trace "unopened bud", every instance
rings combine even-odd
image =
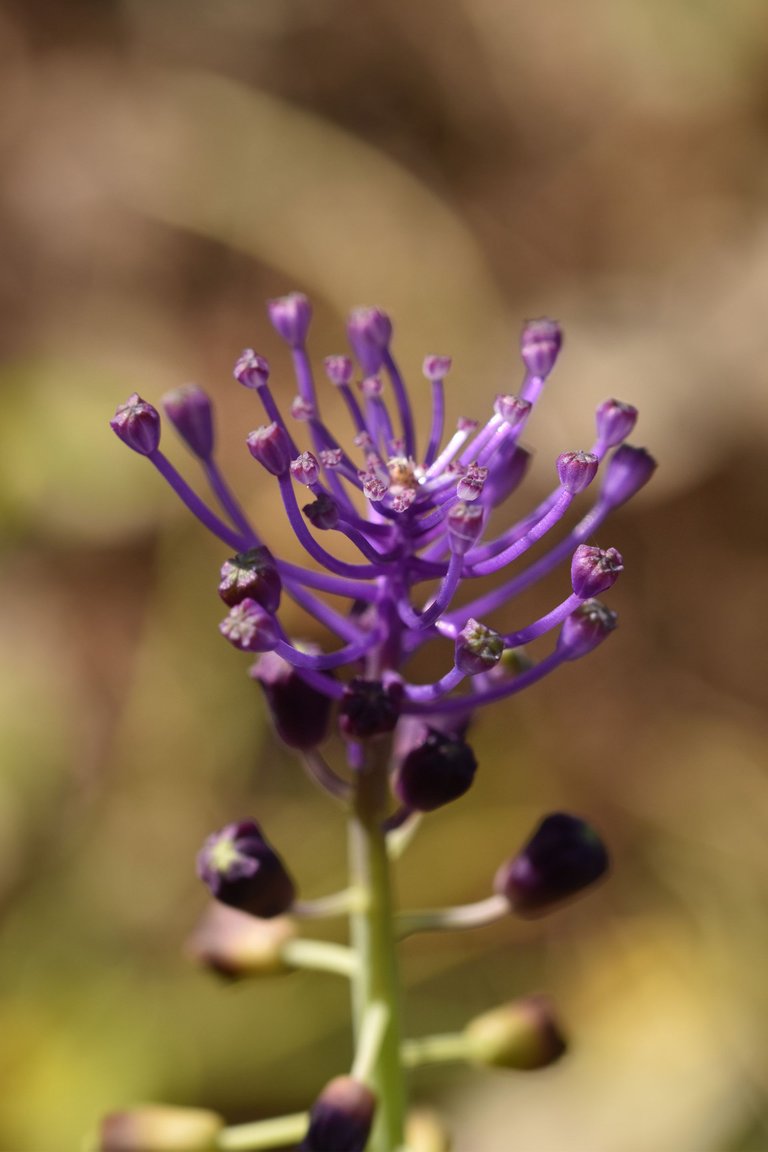
[[[290,442],[284,429],[275,422],[266,426],[262,426],[250,433],[245,441],[253,457],[259,461],[270,473],[276,476],[283,475],[289,468],[291,460],[291,451]]]
[[[460,501],[471,502],[477,499],[481,494],[487,479],[489,468],[476,465],[471,463],[457,483],[457,496]]]
[[[317,482],[319,471],[319,464],[317,458],[309,451],[303,452],[290,463],[290,470],[291,474],[296,481],[309,487]]]
[[[633,406],[614,399],[608,399],[599,405],[596,411],[596,423],[598,439],[605,449],[620,444],[632,432],[638,417],[638,410]]]
[[[186,943],[185,950],[188,956],[202,966],[228,979],[273,975],[290,971],[292,967],[283,960],[282,952],[285,944],[297,937],[298,929],[294,920],[287,916],[279,916],[268,920],[255,917],[228,906],[213,902],[205,911]]]
[[[453,553],[459,556],[465,555],[474,545],[478,540],[482,532],[485,518],[483,508],[475,503],[467,503],[462,501],[453,505],[447,514],[446,521],[450,546]]]
[[[632,497],[649,481],[657,466],[657,462],[646,449],[624,444],[617,448],[607,463],[601,494],[601,498],[614,508],[620,506]]]
[[[392,780],[393,791],[402,804],[415,811],[432,811],[459,798],[468,791],[473,781],[478,764],[470,746],[461,739],[430,729],[423,743],[411,750],[396,767]]]
[[[515,913],[524,917],[535,917],[547,912],[555,905],[577,894],[603,876],[608,869],[609,861],[606,849],[598,834],[584,820],[566,813],[553,813],[544,818],[516,857],[502,865],[494,880],[494,890],[506,898]]]
[[[529,375],[544,379],[551,373],[562,345],[562,330],[557,322],[546,318],[543,318],[527,322],[522,332],[520,346],[522,358]]]
[[[429,1109],[423,1108],[418,1108],[409,1111],[406,1118],[405,1131],[406,1146],[409,1152],[451,1152],[452,1142],[450,1133],[439,1114]]]
[[[554,1063],[566,1052],[567,1046],[550,1001],[544,996],[532,995],[499,1007],[475,1018],[465,1028],[464,1035],[470,1047],[470,1058],[474,1063],[522,1071],[538,1070]]]
[[[124,404],[119,405],[109,425],[117,436],[130,448],[141,455],[151,455],[157,450],[160,438],[160,418],[156,409],[150,404],[141,399],[137,393],[133,393]]]
[[[596,546],[580,545],[574,553],[571,566],[572,587],[575,594],[585,600],[596,596],[612,587],[623,570],[623,560],[621,555],[614,547],[604,550]]]
[[[262,356],[258,355],[253,349],[245,349],[241,355],[235,365],[233,373],[235,379],[242,385],[250,389],[257,389],[267,385],[269,378],[270,370],[268,361]]]
[[[311,1108],[309,1129],[300,1147],[301,1152],[364,1152],[372,1128],[377,1100],[372,1090],[359,1080],[347,1075],[337,1077],[329,1082]]]
[[[504,649],[504,641],[500,634],[471,617],[456,637],[455,652],[455,662],[457,667],[466,674],[471,676],[490,671],[501,659]]]
[[[295,887],[280,858],[265,839],[258,824],[252,820],[226,825],[222,830],[208,837],[197,858],[197,875],[207,886],[214,898],[224,904],[255,916],[266,919],[278,916],[287,911],[295,899]]]
[[[242,651],[257,652],[266,652],[274,648],[280,637],[273,618],[262,606],[253,599],[246,598],[232,607],[226,618],[219,625],[220,632],[232,645]]]
[[[354,368],[352,360],[346,356],[338,355],[327,357],[324,362],[324,366],[327,378],[335,386],[347,385],[351,382],[354,372]]]
[[[331,530],[337,527],[339,519],[339,510],[336,501],[327,493],[321,492],[315,501],[302,507],[302,511],[309,521],[319,530]]]
[[[561,453],[557,460],[557,470],[561,485],[571,494],[577,494],[584,490],[591,483],[595,476],[598,468],[598,459],[596,455],[582,451],[576,452]]]
[[[530,402],[511,395],[498,395],[494,403],[494,412],[498,415],[507,423],[514,426],[521,424],[529,415],[532,407]]]
[[[259,546],[244,553],[239,553],[225,562],[221,569],[218,591],[222,600],[232,608],[246,599],[254,600],[269,613],[275,613],[279,606],[282,586],[276,563],[267,547]]]
[[[567,660],[577,659],[589,653],[601,643],[617,626],[617,615],[600,601],[595,598],[586,601],[565,619],[561,628],[557,643],[558,650],[564,653]]]
[[[204,390],[195,384],[187,384],[166,394],[163,399],[163,407],[166,415],[176,429],[178,433],[194,454],[203,460],[208,460],[212,454],[214,441],[212,407],[210,399]]]
[[[213,1152],[217,1145],[217,1137],[226,1124],[221,1116],[207,1110],[156,1105],[145,1105],[129,1110],[110,1114],[102,1120],[99,1137],[99,1152]]]
[[[350,344],[365,376],[374,375],[382,365],[384,352],[388,346],[392,333],[392,324],[386,313],[376,307],[363,307],[352,310],[347,325],[347,332]]]
[[[299,749],[310,749],[321,743],[327,734],[332,706],[331,698],[304,681],[297,670],[275,652],[265,652],[251,669],[250,675],[260,684],[266,698],[272,720],[278,735],[287,746]]]
[[[402,686],[397,681],[386,686],[381,682],[354,677],[345,688],[339,711],[339,723],[342,733],[347,737],[353,739],[365,739],[388,733],[394,729],[399,717],[403,694]]]
[[[303,293],[293,292],[285,296],[269,301],[267,307],[270,320],[277,333],[294,349],[303,347],[311,319],[312,311],[309,299]]]

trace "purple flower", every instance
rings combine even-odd
[[[295,887],[281,860],[265,839],[258,824],[252,820],[226,825],[222,830],[208,837],[197,857],[197,873],[215,899],[226,905],[265,919],[281,915],[291,906],[295,897]]]
[[[339,707],[339,722],[353,760],[355,741],[386,733],[416,717],[440,733],[464,724],[479,707],[514,695],[556,669],[589,653],[615,628],[616,616],[593,597],[608,590],[624,565],[617,549],[600,550],[591,542],[607,515],[648,482],[656,464],[646,450],[623,443],[637,418],[633,407],[611,399],[597,408],[597,439],[588,451],[564,451],[556,460],[557,482],[534,510],[505,526],[499,506],[522,483],[531,456],[519,443],[561,350],[562,332],[554,321],[543,319],[525,325],[521,341],[522,373],[517,395],[499,394],[483,422],[465,416],[446,430],[444,392],[451,363],[449,356],[426,356],[423,369],[432,398],[432,419],[422,433],[415,426],[409,393],[393,352],[391,319],[379,308],[360,308],[351,314],[346,328],[356,363],[344,355],[327,357],[323,367],[350,419],[347,432],[326,425],[306,344],[311,309],[305,297],[296,293],[269,304],[270,320],[290,346],[298,395],[286,416],[272,393],[267,362],[250,348],[238,360],[234,376],[252,390],[265,422],[247,437],[247,448],[272,476],[274,495],[261,495],[255,522],[246,514],[215,462],[207,398],[197,390],[181,392],[166,408],[176,429],[202,460],[211,498],[190,487],[159,449],[160,420],[156,410],[134,394],[111,422],[118,436],[152,462],[190,509],[235,555],[223,565],[220,592],[231,608],[221,633],[242,651],[274,653],[282,674],[275,680],[258,676],[286,735],[289,727],[276,695],[288,684],[287,699],[299,686]],[[514,631],[502,631],[508,605],[550,571],[570,561],[573,591],[536,621],[516,621]],[[281,618],[286,599],[311,615],[332,638],[321,650],[293,643]],[[408,661],[430,642],[445,653],[444,674],[428,684],[408,677]],[[307,561],[299,564],[267,549],[276,517],[284,516]],[[584,499],[585,507],[564,527],[565,516]],[[543,653],[523,648],[541,639]],[[313,499],[301,499],[305,485]]]

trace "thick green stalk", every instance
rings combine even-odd
[[[377,1002],[386,1006],[389,1014],[377,1057],[371,1070],[370,1083],[378,1098],[376,1119],[369,1145],[369,1152],[394,1152],[404,1144],[405,1087],[400,1055],[400,985],[395,945],[390,866],[382,824],[386,812],[387,796],[386,757],[377,754],[379,749],[375,746],[366,766],[359,772],[353,808],[350,814],[349,834],[350,882],[362,894],[361,907],[351,915],[351,944],[358,957],[359,969],[352,983],[354,1031],[357,1043],[366,1013]]]

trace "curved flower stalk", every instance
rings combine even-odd
[[[287,415],[274,400],[267,360],[249,348],[235,364],[234,378],[260,401],[263,422],[244,438],[249,453],[271,477],[291,528],[307,555],[302,566],[270,552],[267,523],[252,523],[218,468],[211,402],[201,388],[189,384],[164,398],[165,415],[200,464],[208,486],[205,496],[182,477],[160,449],[161,421],[158,410],[135,394],[117,409],[111,428],[131,449],[147,457],[195,516],[227,547],[218,590],[228,609],[219,630],[234,647],[257,656],[250,673],[262,687],[280,737],[299,753],[310,776],[350,813],[350,890],[307,905],[296,900],[293,882],[253,821],[240,819],[209,839],[199,860],[199,872],[216,899],[256,917],[349,915],[350,947],[324,945],[280,932],[269,971],[306,963],[351,979],[356,1058],[349,1076],[335,1079],[310,1114],[231,1129],[223,1125],[212,1147],[248,1149],[305,1139],[302,1148],[399,1149],[405,1138],[405,1068],[424,1059],[478,1059],[477,1028],[451,1037],[402,1040],[395,940],[412,931],[472,926],[511,912],[528,916],[573,895],[603,875],[609,860],[598,836],[580,818],[553,813],[496,880],[495,893],[474,905],[395,916],[388,859],[404,846],[421,816],[468,791],[478,767],[465,733],[478,708],[515,694],[596,648],[616,626],[616,615],[599,600],[624,570],[619,550],[592,542],[605,518],[649,481],[656,464],[646,450],[626,444],[638,415],[632,406],[610,398],[598,407],[592,446],[562,452],[552,466],[552,489],[534,510],[493,535],[489,515],[521,485],[531,456],[519,441],[559,357],[563,336],[557,323],[542,318],[524,325],[520,347],[523,369],[518,395],[498,395],[484,422],[467,416],[446,432],[444,392],[452,361],[445,355],[428,355],[422,369],[432,396],[432,419],[424,433],[416,428],[408,390],[392,350],[392,322],[379,308],[355,309],[346,332],[354,358],[335,355],[324,360],[326,383],[339,391],[351,423],[346,436],[326,426],[306,345],[312,310],[306,297],[297,292],[269,304],[270,322],[291,349],[297,392]],[[507,1066],[529,1068],[548,1061],[530,1052],[561,1054],[560,1031],[535,999],[536,1010],[504,1010],[498,1017]],[[564,561],[570,563],[570,586],[560,602],[535,621],[520,619],[509,632],[498,623],[501,608]],[[323,649],[289,636],[280,610],[286,596],[304,609],[333,637]],[[446,670],[433,682],[415,683],[408,675],[409,658],[427,642],[443,648]],[[347,766],[334,769],[319,750],[335,711],[347,751]],[[229,926],[218,945],[205,938],[220,971],[237,971],[239,951],[227,959],[227,940],[246,938]],[[474,581],[496,575],[496,587],[465,599]],[[546,653],[533,660],[523,646],[552,635]],[[354,559],[342,559],[333,545],[339,535],[355,548]],[[564,527],[573,504],[588,505]]]

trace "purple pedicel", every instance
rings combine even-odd
[[[248,450],[277,481],[262,476],[251,499],[254,525],[227,486],[212,457],[213,437],[210,404],[202,390],[187,387],[165,398],[168,417],[204,465],[212,496],[198,494],[159,451],[160,420],[156,410],[134,394],[117,412],[111,427],[134,451],[147,456],[197,518],[235,553],[222,570],[220,593],[231,609],[220,630],[234,646],[249,652],[270,652],[295,669],[292,691],[301,683],[328,701],[339,700],[341,729],[350,742],[389,732],[400,714],[429,717],[430,728],[465,719],[479,706],[512,696],[566,663],[589,653],[616,627],[616,615],[593,597],[609,589],[624,565],[617,549],[599,550],[589,542],[612,508],[624,503],[650,479],[656,463],[646,450],[623,443],[637,419],[634,407],[611,398],[598,407],[595,452],[564,452],[556,461],[559,485],[527,515],[523,507],[504,521],[501,506],[521,485],[532,456],[517,439],[561,351],[562,333],[558,323],[543,318],[525,324],[520,342],[527,375],[517,396],[500,391],[484,422],[465,417],[445,436],[444,380],[451,366],[450,356],[427,355],[422,366],[431,390],[432,412],[419,453],[411,401],[392,349],[392,322],[383,310],[370,306],[353,310],[346,329],[355,358],[332,356],[324,360],[325,374],[341,398],[351,424],[346,435],[323,422],[306,345],[312,309],[306,297],[295,292],[269,303],[270,322],[291,348],[298,396],[286,421],[270,388],[268,361],[249,348],[238,359],[234,378],[251,390],[266,423],[247,437]],[[573,593],[531,622],[504,610],[511,600],[555,567],[570,562]],[[333,634],[322,653],[309,654],[291,641],[279,616],[288,598]],[[410,683],[402,676],[406,660],[426,643],[445,644],[454,642],[453,658],[432,683]],[[548,653],[526,655],[527,665],[512,676],[495,674],[503,648],[542,639],[560,629]],[[294,543],[286,558],[261,544],[286,521]],[[588,500],[575,526],[564,526],[571,505]],[[295,482],[309,486],[314,500],[299,504]],[[599,494],[590,507],[588,487],[600,470]],[[472,397],[471,382],[458,379],[456,393]],[[290,427],[310,438],[308,445],[295,442]],[[530,563],[525,554],[535,546],[544,550]],[[349,611],[338,596],[366,609]],[[309,558],[303,564],[294,557],[298,548]],[[477,578],[495,578],[475,591]],[[365,380],[362,394],[352,385]]]

